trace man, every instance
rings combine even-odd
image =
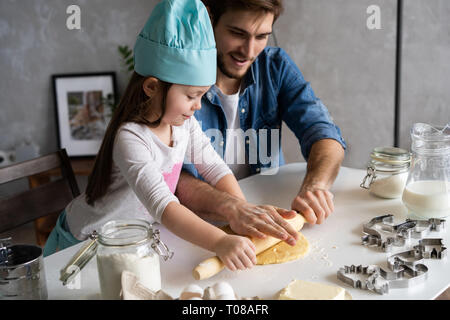
[[[195,114],[205,132],[215,129],[220,131],[219,139],[215,138],[214,144],[219,154],[224,154],[227,161],[238,179],[261,172],[267,168],[285,164],[281,150],[275,150],[277,163],[273,163],[273,153],[269,163],[261,158],[260,153],[263,143],[269,146],[284,121],[295,134],[299,141],[302,153],[307,161],[307,172],[297,196],[292,200],[291,211],[269,206],[257,206],[235,198],[212,187],[202,181],[192,165],[185,165],[177,187],[177,195],[181,202],[204,219],[228,222],[233,230],[239,234],[262,238],[268,235],[276,237],[294,245],[297,238],[295,230],[282,219],[292,217],[296,211],[301,213],[310,224],[321,224],[334,211],[333,196],[330,190],[343,160],[346,146],[339,129],[333,122],[325,106],[315,95],[309,83],[305,81],[299,69],[281,48],[266,47],[274,23],[283,10],[281,0],[202,0],[209,12],[214,30],[218,56],[218,71],[216,83],[202,99],[202,109]],[[268,142],[261,139],[252,139],[252,131],[261,133],[261,129],[269,129]],[[226,145],[236,136],[247,139],[243,143]],[[258,154],[256,161],[248,161],[254,154]],[[236,135],[239,130],[250,134]],[[278,135],[276,143],[280,144],[281,135]],[[251,147],[251,142],[256,142],[256,149]],[[235,161],[244,158],[245,163]]]

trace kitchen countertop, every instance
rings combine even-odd
[[[424,260],[429,269],[428,280],[423,284],[407,289],[391,289],[389,294],[383,295],[350,287],[338,280],[336,274],[339,268],[345,265],[369,265],[376,264],[388,271],[386,260],[389,255],[375,248],[361,245],[362,228],[364,223],[370,221],[373,217],[390,213],[394,215],[396,224],[405,221],[407,212],[400,199],[385,200],[375,197],[359,186],[366,172],[362,170],[342,167],[331,192],[335,195],[335,212],[321,225],[305,225],[301,232],[306,236],[311,246],[310,252],[305,258],[283,264],[262,266],[256,266],[249,270],[233,272],[226,269],[210,279],[196,281],[192,276],[192,269],[205,259],[211,257],[212,253],[191,244],[177,237],[160,225],[161,239],[176,253],[170,261],[161,261],[161,273],[163,290],[177,299],[183,288],[193,282],[204,288],[220,281],[228,281],[240,297],[252,297],[257,296],[262,299],[274,299],[280,290],[296,279],[326,283],[341,286],[355,299],[435,299],[450,285],[449,260]],[[275,175],[257,175],[238,181],[249,202],[260,204],[271,204],[289,209],[291,203],[299,188],[306,171],[306,163],[296,163],[282,166]],[[81,272],[79,278],[79,285],[72,288],[64,287],[59,280],[59,272],[82,245],[82,243],[49,256],[44,259],[49,299],[99,299],[99,285],[96,259],[92,259]],[[432,233],[429,237],[443,238],[446,245],[450,242],[450,233],[447,226],[442,233]],[[416,245],[418,240],[412,240],[410,246]],[[393,253],[410,250],[406,249],[393,251]]]

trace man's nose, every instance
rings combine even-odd
[[[254,55],[255,50],[255,46],[256,44],[254,39],[252,38],[254,37],[249,37],[251,38],[246,39],[242,47],[242,52],[245,56],[245,58],[252,59]]]

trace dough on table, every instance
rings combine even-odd
[[[286,242],[282,241],[260,253],[256,255],[257,259],[257,265],[278,264],[296,260],[305,256],[309,253],[310,247],[309,243],[305,236],[301,233],[297,232],[298,236],[299,236],[295,246],[289,246]],[[232,231],[229,225],[219,227],[228,234],[237,234]]]
[[[295,260],[301,258],[305,256],[309,253],[310,248],[308,240],[299,231],[298,234],[299,238],[294,246],[289,246],[286,242],[282,241],[257,255],[257,265],[278,264],[287,262]]]

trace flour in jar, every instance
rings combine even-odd
[[[121,276],[123,271],[126,270],[135,274],[139,279],[140,283],[149,289],[156,292],[161,289],[161,281],[159,257],[157,254],[152,254],[142,257],[134,253],[121,253],[117,254],[97,255],[97,262],[102,298],[106,300],[115,300],[120,299],[121,283]]]
[[[375,179],[371,185],[369,191],[375,195],[383,198],[392,199],[401,197],[408,177],[408,172],[403,172],[405,173],[395,174],[391,176],[380,178]]]

